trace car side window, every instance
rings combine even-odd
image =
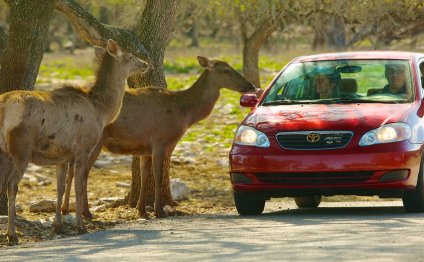
[[[312,79],[308,77],[302,76],[294,79],[286,83],[286,84],[281,93],[281,97],[285,99],[296,100],[309,99],[313,98],[314,94],[313,89]]]
[[[424,62],[421,62],[419,66],[420,73],[421,87],[424,88]]]

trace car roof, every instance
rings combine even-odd
[[[424,57],[423,53],[408,52],[402,51],[357,51],[355,52],[344,52],[326,53],[299,57],[293,60],[293,62],[301,62],[324,61],[333,60],[354,59],[373,59],[392,60],[390,59],[399,60],[415,60]]]

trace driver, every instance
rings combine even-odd
[[[331,98],[338,97],[338,88],[340,81],[340,74],[336,71],[333,72],[328,74],[318,74],[315,79],[316,87],[317,94],[319,99],[326,99]]]

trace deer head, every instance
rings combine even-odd
[[[198,56],[197,58],[200,65],[205,69],[209,71],[209,75],[213,80],[220,88],[224,87],[237,92],[242,93],[253,92],[257,89],[253,85],[238,72],[227,63],[223,61],[217,60],[210,60],[206,57]]]
[[[122,51],[121,47],[113,40],[109,39],[107,42],[106,48],[102,48],[98,47],[95,48],[95,54],[98,61],[101,61],[107,52],[111,56],[117,60],[124,68],[121,68],[130,75],[145,73],[148,70],[149,66],[146,62],[138,58],[132,54],[128,52]]]

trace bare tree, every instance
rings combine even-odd
[[[289,22],[293,21],[298,12],[303,12],[302,5],[303,1],[284,1],[280,0],[264,1],[257,1],[253,0],[243,1],[217,0],[212,2],[215,4],[215,12],[219,13],[225,19],[238,21],[238,27],[243,45],[243,73],[246,78],[259,88],[260,86],[259,57],[259,53],[261,49],[275,31],[286,26]]]
[[[313,48],[345,49],[353,46],[366,40],[371,43],[370,48],[375,49],[389,45],[392,41],[408,38],[422,32],[423,8],[421,3],[413,0],[393,1],[388,0],[356,1],[330,1],[320,0],[311,2],[305,6],[308,15],[302,17],[303,24],[312,26],[314,33],[314,39],[312,43]]]

